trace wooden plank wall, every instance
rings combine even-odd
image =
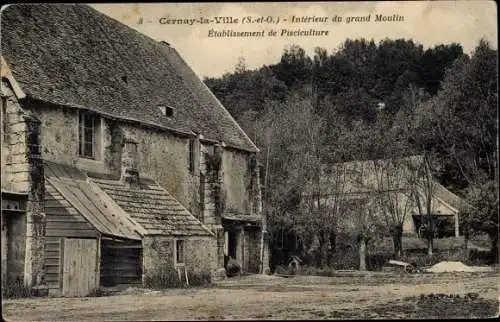
[[[101,284],[108,286],[119,284],[134,284],[142,282],[142,246],[140,241],[134,242],[119,242],[108,240],[101,240],[102,249],[101,254]]]
[[[62,243],[65,237],[97,238],[99,234],[84,217],[79,214],[57,191],[52,185],[48,184],[46,186],[45,204],[46,220],[46,245],[45,249],[46,267],[46,280],[51,294],[56,294],[58,290],[61,290],[62,284],[61,274],[62,268],[61,262],[63,260],[61,251]]]
[[[99,287],[99,278],[96,272],[98,251],[97,247],[98,243],[96,239],[82,239],[68,238],[64,240],[63,273],[63,282],[62,295],[66,297],[81,297],[89,295]]]

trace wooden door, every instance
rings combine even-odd
[[[79,239],[67,238],[64,240],[63,273],[63,280],[62,295],[66,297],[80,297],[90,295],[98,286],[99,280],[98,275],[97,256],[98,258],[97,240],[93,239]]]

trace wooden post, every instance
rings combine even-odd
[[[96,265],[96,273],[95,271],[96,277],[96,286],[95,284],[96,289],[99,289],[100,285],[100,276],[101,258],[101,236],[98,236],[97,241],[97,247],[96,254],[97,258]]]

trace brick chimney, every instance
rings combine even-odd
[[[121,181],[130,186],[136,186],[139,182],[139,174],[137,169],[138,157],[137,146],[137,142],[130,138],[125,138],[123,144],[122,150],[121,165]]]

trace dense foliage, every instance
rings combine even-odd
[[[326,252],[335,228],[331,224],[337,214],[331,213],[327,216],[297,216],[301,202],[301,196],[307,182],[317,176],[321,165],[349,161],[400,157],[417,154],[424,155],[436,165],[431,170],[445,186],[468,201],[469,206],[462,219],[472,232],[485,232],[489,234],[495,248],[498,241],[498,180],[497,134],[498,128],[497,50],[482,40],[470,56],[464,53],[460,44],[443,44],[427,49],[411,40],[399,39],[387,39],[377,43],[363,39],[347,39],[340,47],[329,54],[325,48],[316,48],[313,57],[309,57],[301,47],[294,45],[286,48],[279,63],[252,70],[246,68],[244,59],[240,58],[234,72],[226,74],[219,78],[209,78],[204,81],[261,149],[260,162],[265,170],[266,182],[264,206],[272,231],[289,230],[299,235],[304,249],[313,247],[312,235],[319,235],[320,245]],[[367,232],[360,223],[359,235],[363,239]]]

